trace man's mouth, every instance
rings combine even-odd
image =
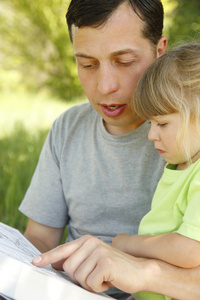
[[[116,104],[110,105],[106,105],[102,104],[101,107],[103,112],[107,117],[111,117],[114,118],[120,116],[124,111],[126,107],[126,104],[120,105],[114,105]]]
[[[113,106],[115,105],[111,106],[107,106],[110,110],[114,110],[120,106],[118,105]]]

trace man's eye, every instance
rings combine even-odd
[[[82,68],[91,68],[93,66],[91,65],[82,65]]]
[[[128,62],[119,61],[118,63],[123,66],[129,66],[133,64],[135,62],[133,61],[126,61]]]
[[[98,67],[98,64],[92,63],[94,64],[82,64],[82,68],[85,69],[92,69]]]

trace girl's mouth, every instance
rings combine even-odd
[[[167,152],[165,151],[160,149],[156,149],[161,156],[163,154]]]

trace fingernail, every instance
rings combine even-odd
[[[37,264],[41,262],[42,260],[42,256],[39,256],[35,257],[32,261],[33,264]]]

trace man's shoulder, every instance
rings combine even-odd
[[[54,122],[52,126],[48,136],[48,140],[52,148],[56,152],[58,157],[60,156],[65,146],[74,148],[73,149],[74,152],[77,146],[81,141],[85,141],[86,139],[91,137],[91,131],[94,126],[95,122],[98,122],[98,117],[96,112],[89,103],[84,103],[72,107],[67,110],[60,115]]]

